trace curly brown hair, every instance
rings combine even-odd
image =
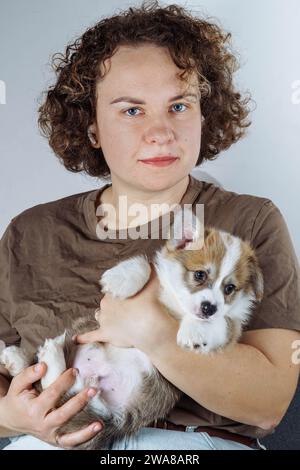
[[[136,7],[132,7],[113,16],[103,19],[87,30],[83,35],[67,46],[64,54],[53,54],[52,65],[57,77],[56,84],[47,89],[45,101],[39,108],[38,124],[44,136],[48,138],[51,147],[66,169],[75,172],[83,171],[92,176],[106,178],[110,176],[110,172],[101,149],[96,149],[92,146],[86,131],[96,118],[96,83],[101,77],[100,64],[106,59],[111,57],[120,45],[138,45],[145,42],[168,48],[170,54],[176,66],[184,71],[179,75],[184,81],[193,71],[197,73],[201,97],[200,104],[202,113],[205,118],[202,133],[202,143],[197,165],[206,160],[214,160],[219,152],[228,148],[242,137],[250,123],[247,118],[249,113],[249,96],[242,97],[233,85],[233,73],[239,68],[237,59],[230,49],[231,33],[225,33],[217,24],[194,16],[181,6],[174,4],[163,7],[156,1],[147,1]]]

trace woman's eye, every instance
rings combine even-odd
[[[177,114],[184,112],[187,107],[188,106],[183,103],[177,103],[173,105],[173,110],[174,108]],[[125,115],[133,117],[138,115],[139,114],[135,111],[140,111],[140,109],[136,107],[132,107],[124,111]],[[184,107],[184,109],[181,108]]]
[[[187,107],[185,104],[181,103],[177,103],[172,106],[175,107],[175,106],[178,107],[184,106],[186,109]],[[177,111],[181,112],[183,111],[177,108]]]
[[[226,295],[230,295],[235,289],[236,291],[236,286],[232,284],[227,284],[229,285],[225,285],[224,290],[224,294]]]
[[[194,279],[198,282],[202,283],[206,281],[207,277],[207,273],[205,271],[201,271],[201,270],[199,271],[195,271],[194,274]]]
[[[126,114],[130,116],[136,116],[136,114],[131,114],[133,113],[127,114],[127,113],[131,111],[138,110],[140,109],[136,107],[132,107],[128,109],[125,111],[125,115]]]

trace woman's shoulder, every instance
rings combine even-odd
[[[197,202],[203,203],[208,205],[217,206],[222,206],[223,210],[226,205],[230,205],[234,208],[241,206],[248,206],[255,209],[258,209],[265,205],[265,204],[274,205],[273,201],[269,198],[262,196],[254,195],[246,193],[240,193],[226,189],[215,181],[216,182],[204,181],[198,181],[199,191]]]
[[[48,222],[49,223],[54,219],[57,221],[62,220],[67,221],[67,219],[75,215],[78,217],[79,213],[83,210],[83,206],[86,196],[93,192],[93,191],[88,191],[74,194],[33,206],[24,210],[12,218],[10,225],[16,228],[36,226],[40,227],[42,223]]]
[[[3,241],[8,238],[11,244],[25,242],[33,239],[38,240],[42,238],[46,240],[60,233],[67,235],[70,231],[84,230],[86,227],[86,223],[84,215],[84,209],[85,201],[89,195],[96,191],[92,190],[67,196],[54,200],[38,204],[24,210],[12,218],[3,235]]]
[[[252,240],[258,227],[264,224],[266,230],[270,229],[279,222],[283,223],[284,219],[279,209],[276,205],[270,198],[244,193],[240,193],[228,190],[213,182],[201,181],[198,195],[194,203],[203,204],[204,216],[204,223],[229,232],[239,236],[245,239]]]

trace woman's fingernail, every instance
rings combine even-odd
[[[79,370],[77,368],[73,368],[72,371],[73,376],[76,377],[77,377],[78,373],[79,375]]]
[[[87,395],[90,397],[94,397],[96,394],[97,393],[95,389],[91,388],[87,391]]]
[[[75,342],[76,342],[77,336],[78,335],[73,335],[72,337],[72,341]]]
[[[38,373],[41,372],[41,368],[42,368],[41,364],[36,364],[34,367],[34,372]]]
[[[96,432],[100,431],[102,429],[102,425],[99,423],[97,423],[93,425],[92,428],[93,431]]]

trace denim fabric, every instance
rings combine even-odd
[[[152,428],[142,428],[139,432],[132,436],[124,438],[118,441],[114,441],[109,450],[253,450],[253,449],[237,442],[209,436],[208,434],[203,432],[199,433],[195,432],[184,432]],[[32,436],[26,435],[11,438],[11,443],[2,450],[55,450],[59,449]]]

